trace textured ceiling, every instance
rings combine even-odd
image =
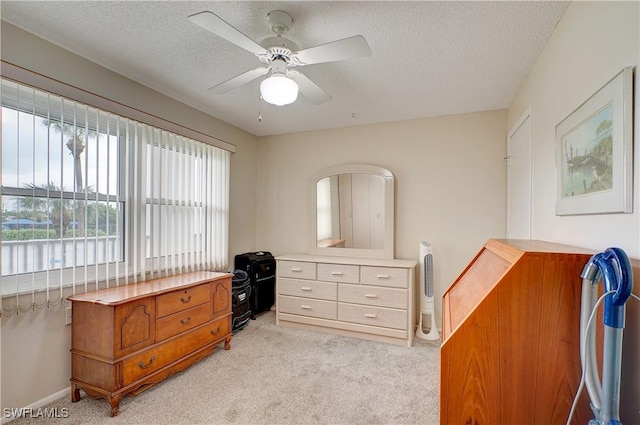
[[[485,2],[429,1],[339,1],[253,2],[241,1],[209,2],[195,1],[2,1],[0,7],[2,19],[119,73],[258,136],[507,108],[548,40],[568,3],[536,1]],[[316,106],[302,96],[293,104],[281,107],[261,103],[262,122],[257,122],[260,79],[223,95],[212,94],[206,89],[261,64],[258,59],[250,53],[204,30],[187,19],[189,15],[206,10],[212,11],[257,43],[273,35],[263,19],[270,10],[285,10],[294,17],[293,26],[286,35],[302,49],[356,35],[364,35],[373,52],[371,57],[306,66],[302,69],[305,74],[332,96],[332,100]]]

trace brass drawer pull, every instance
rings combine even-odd
[[[149,368],[156,358],[155,356],[151,356],[150,359],[149,363],[146,366],[143,361],[141,361],[138,363],[138,367],[142,369],[145,369]]]
[[[218,334],[221,330],[221,326],[218,326],[216,330],[214,331],[215,330],[210,330],[210,332],[213,336],[214,335]]]
[[[191,295],[189,295],[186,299],[182,297],[180,299],[181,302],[185,304],[189,302],[190,302],[191,298]]]
[[[189,318],[183,319],[180,320],[181,324],[185,325],[189,323],[190,323],[191,319],[191,317],[187,317]]]

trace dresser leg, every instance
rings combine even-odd
[[[231,335],[230,335],[226,337],[225,342],[224,348],[225,350],[229,350],[231,347],[231,343],[230,345],[231,339]]]
[[[111,417],[114,417],[118,415],[119,411],[119,403],[121,398],[121,394],[118,395],[113,397],[109,397],[108,400],[111,406]]]
[[[71,386],[71,400],[73,403],[78,402],[81,398],[80,393],[80,389],[77,385],[76,383],[72,383]]]

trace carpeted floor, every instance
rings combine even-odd
[[[240,424],[244,425],[309,424],[385,424],[430,425],[438,423],[439,343],[415,339],[413,347],[398,346],[292,328],[275,326],[275,312],[271,311],[260,315],[245,328],[234,335],[230,351],[218,350],[202,361],[135,397],[126,397],[120,402],[120,415],[111,419],[109,404],[103,399],[96,400],[84,397],[77,403],[71,403],[67,396],[46,407],[57,408],[58,413],[68,408],[68,418],[22,418],[11,421],[12,425],[37,424],[96,424],[113,425],[128,424]]]

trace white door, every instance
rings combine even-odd
[[[367,249],[371,248],[370,227],[370,187],[369,175],[360,173],[352,173],[352,200],[353,234],[353,248],[363,249]]]
[[[370,183],[370,230],[371,248],[384,250],[385,234],[385,217],[384,213],[385,201],[384,197],[385,189],[385,180],[380,176],[372,175],[369,177]]]
[[[509,134],[507,156],[507,184],[508,188],[507,201],[507,237],[511,239],[531,239],[531,197],[532,193],[531,176],[531,115],[529,110],[516,124]]]

